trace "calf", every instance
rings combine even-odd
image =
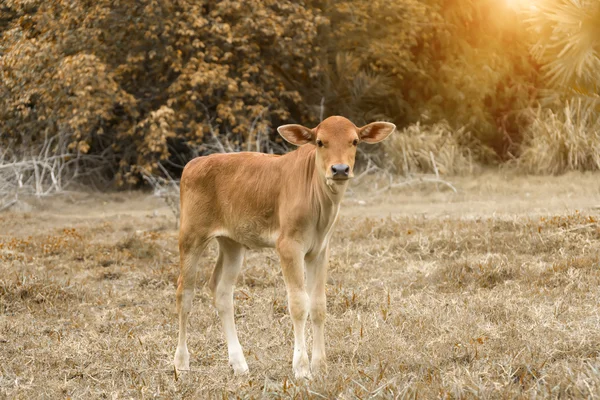
[[[395,125],[385,122],[375,122],[359,128],[345,118],[337,116],[326,119],[313,129],[298,125],[285,125],[278,128],[280,135],[289,142],[301,147],[283,156],[248,152],[211,155],[194,159],[187,164],[182,175],[180,187],[181,222],[179,242],[181,268],[176,295],[177,310],[179,315],[179,338],[174,360],[177,370],[189,370],[189,354],[186,342],[188,316],[191,309],[199,258],[211,239],[217,239],[219,246],[219,255],[209,284],[222,324],[228,348],[229,362],[236,374],[247,373],[248,367],[237,334],[234,320],[233,297],[234,286],[242,265],[245,248],[275,247],[280,258],[294,334],[293,370],[296,378],[308,377],[311,370],[318,374],[326,369],[324,326],[326,307],[325,289],[330,240],[339,211],[341,201],[353,172],[357,146],[360,142],[375,143],[384,139],[394,131]],[[314,336],[310,369],[305,341],[305,323],[310,313]]]

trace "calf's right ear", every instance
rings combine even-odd
[[[289,124],[287,125],[283,125],[277,128],[278,133],[287,141],[292,144],[300,146],[314,141],[314,133],[312,130],[301,125],[293,124]]]

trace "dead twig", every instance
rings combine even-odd
[[[44,142],[37,147],[20,151],[9,148],[0,151],[0,210],[4,210],[19,202],[19,195],[33,195],[37,197],[43,197],[51,195],[64,193],[75,180],[89,174],[94,174],[103,168],[106,162],[104,155],[89,155],[83,154],[78,150],[76,154],[69,149],[68,139],[63,134],[45,138]],[[79,171],[85,167],[85,174]]]
[[[159,167],[163,173],[164,177],[142,172],[142,177],[153,189],[154,195],[163,199],[175,217],[175,228],[178,229],[180,212],[179,203],[179,197],[180,191],[179,182],[173,179],[166,169],[159,163]]]

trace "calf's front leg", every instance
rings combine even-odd
[[[324,328],[326,313],[326,292],[327,270],[329,255],[329,248],[327,244],[326,249],[322,251],[315,257],[307,260],[306,265],[307,288],[310,300],[310,315],[312,323],[313,335],[313,343],[311,363],[311,369],[313,374],[325,374],[327,370],[325,347]]]
[[[309,299],[305,289],[304,278],[304,252],[300,243],[291,239],[284,239],[278,240],[277,249],[281,262],[284,280],[286,285],[288,300],[288,305],[293,325],[294,335],[293,369],[296,379],[309,377],[310,373],[308,357],[305,340],[305,327],[309,309]]]

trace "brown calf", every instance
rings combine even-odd
[[[233,297],[234,285],[241,269],[245,248],[275,247],[280,257],[294,332],[293,370],[297,378],[308,377],[310,372],[304,334],[306,318],[310,312],[314,334],[311,368],[315,374],[325,370],[324,322],[326,311],[325,289],[330,238],[337,218],[341,201],[353,172],[357,145],[361,142],[374,143],[384,139],[394,131],[395,125],[385,122],[375,122],[359,128],[343,117],[330,117],[313,129],[297,125],[285,125],[277,128],[282,137],[300,148],[283,156],[247,152],[230,154],[219,154],[196,158],[187,164],[183,172],[180,185],[181,223],[179,242],[181,267],[176,297],[179,316],[179,339],[174,361],[177,370],[189,370],[189,354],[186,342],[187,319],[191,309],[199,257],[212,238],[219,242],[219,255],[210,283],[227,342],[230,363],[236,374],[247,372],[248,368],[237,334],[234,320]]]

